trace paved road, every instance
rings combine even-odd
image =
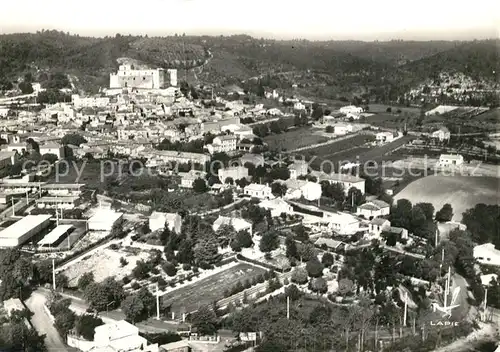
[[[49,352],[54,352],[69,351],[64,344],[63,340],[55,328],[51,319],[45,310],[44,305],[46,301],[45,295],[38,292],[33,292],[30,297],[25,303],[29,310],[34,313],[31,319],[32,324],[38,333],[46,335],[45,343]]]

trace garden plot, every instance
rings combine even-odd
[[[243,282],[246,280],[251,280],[257,276],[265,273],[265,270],[245,263],[238,263],[238,264],[196,282],[190,285],[177,289],[166,294],[162,298],[164,307],[171,305],[171,311],[176,313],[176,315],[186,312],[187,313],[195,311],[201,306],[208,305],[223,298],[225,290],[229,290],[235,286],[238,282]]]

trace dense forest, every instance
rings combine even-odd
[[[332,87],[348,94],[349,90],[383,96],[385,100],[393,99],[406,89],[429,78],[432,74],[443,71],[462,72],[475,79],[495,81],[498,40],[489,40],[469,42],[456,42],[434,41],[427,42],[405,41],[374,42],[336,41],[313,42],[305,40],[282,41],[253,38],[245,35],[231,36],[191,36],[179,35],[164,37],[133,36],[117,34],[113,37],[96,38],[84,37],[56,31],[42,31],[34,33],[0,35],[0,86],[6,87],[27,73],[45,72],[49,77],[51,72],[64,72],[77,78],[78,83],[103,84],[107,81],[107,75],[118,67],[118,59],[125,57],[136,60],[150,66],[181,69],[181,77],[188,77],[187,71],[197,67],[195,78],[198,83],[212,83],[219,85],[235,83],[265,74],[287,85],[297,82],[312,92]]]

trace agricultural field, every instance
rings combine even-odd
[[[315,130],[309,127],[301,127],[303,128],[292,129],[286,132],[279,134],[270,135],[265,137],[263,141],[268,144],[270,150],[286,151],[295,149],[319,143],[325,142],[329,140],[329,138],[323,136],[321,131]]]
[[[497,195],[498,190],[500,187],[500,179],[492,177],[483,177],[479,176],[475,177],[467,176],[451,176],[438,175],[434,176],[428,176],[417,180],[411,183],[395,196],[395,200],[402,199],[409,199],[412,203],[423,202],[427,202],[432,203],[437,211],[446,203],[450,203],[454,211],[453,221],[460,221],[462,218],[462,213],[479,203],[492,204],[500,204],[500,201]]]
[[[224,290],[229,290],[240,281],[251,280],[255,277],[264,273],[266,270],[244,263],[238,263],[237,265],[203,279],[192,284],[175,290],[166,294],[162,298],[164,307],[171,304],[171,311],[177,314],[184,312],[191,312],[197,310],[199,306],[208,305],[215,301],[222,299],[224,295]]]
[[[310,165],[319,167],[322,161],[330,161],[337,165],[337,163],[352,158],[355,162],[355,156],[360,154],[369,150],[370,147],[366,146],[365,144],[374,140],[374,135],[365,135],[361,134],[350,138],[316,148],[306,150],[302,152],[308,160],[313,157],[317,157]]]
[[[417,116],[420,112],[420,108],[410,107],[393,106],[381,104],[370,104],[368,105],[369,109],[367,112],[372,113],[385,113],[387,112],[387,108],[391,108],[391,112],[396,113],[399,109],[403,115],[405,113],[413,114],[417,114]]]
[[[310,164],[313,168],[318,169],[322,163],[324,172],[332,172],[328,169],[331,162],[337,171],[339,166],[345,162],[358,162],[370,166],[374,163],[379,163],[384,160],[388,160],[392,161],[402,158],[399,156],[391,155],[390,152],[411,141],[414,137],[409,135],[401,137],[393,142],[380,146],[366,144],[374,140],[374,136],[370,135],[358,135],[352,138],[328,145],[304,151],[304,155],[309,159],[316,156],[316,159]]]
[[[365,117],[360,120],[373,126],[392,129],[399,129],[403,130],[406,122],[407,128],[413,125],[413,121],[417,121],[412,117],[404,113],[390,113],[384,112],[382,113],[376,113],[372,115]]]

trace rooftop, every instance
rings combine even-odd
[[[123,214],[124,213],[116,212],[111,209],[107,209],[101,208],[96,211],[96,213],[87,221],[98,222],[108,222],[111,220],[115,221],[116,220],[120,218]]]
[[[345,182],[356,183],[360,182],[364,182],[365,180],[359,177],[348,174],[328,173],[323,172],[319,171],[313,171],[312,170],[311,175],[317,177],[318,181],[319,182],[324,181]]]
[[[265,190],[270,187],[264,184],[259,184],[254,183],[247,185],[245,188],[245,190],[258,191],[265,191]]]
[[[29,215],[23,218],[6,228],[0,232],[0,238],[18,238],[20,237],[32,229],[40,225],[51,218],[51,215],[45,214],[41,214],[39,215]]]
[[[39,240],[38,245],[52,245],[71,229],[73,228],[73,225],[60,225],[55,228],[40,241]]]
[[[440,159],[462,159],[463,157],[462,155],[456,154],[458,155],[450,154],[441,154],[440,157]]]

